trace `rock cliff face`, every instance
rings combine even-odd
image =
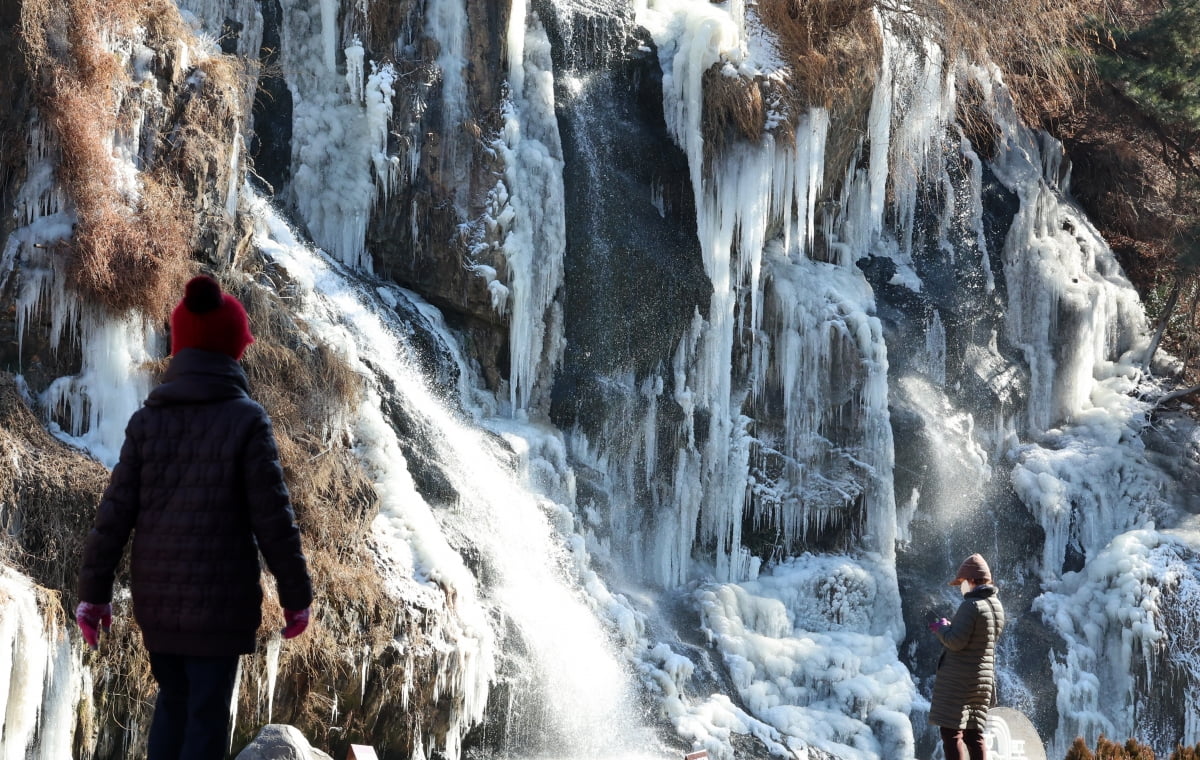
[[[463,330],[491,388],[495,389],[507,375],[508,349],[506,322],[493,306],[487,280],[474,271],[479,264],[501,271],[504,265],[481,222],[488,192],[495,184],[498,166],[487,142],[498,139],[505,85],[504,36],[509,24],[507,3],[466,3],[464,76],[466,89],[472,94],[467,112],[448,112],[442,107],[445,83],[436,64],[440,50],[437,41],[419,37],[396,53],[397,65],[403,73],[394,104],[389,150],[399,154],[411,152],[419,157],[399,192],[389,195],[375,207],[367,233],[367,248],[373,252],[378,273],[416,291],[441,309],[452,326]],[[376,47],[369,51],[371,58],[387,58],[393,42],[403,36],[396,22],[402,15],[393,9],[393,25],[380,24],[372,28]],[[402,17],[421,24],[416,7],[409,7]]]

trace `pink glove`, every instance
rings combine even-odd
[[[283,639],[291,639],[301,634],[307,628],[310,618],[310,608],[306,608],[298,611],[289,610],[285,609],[283,612],[286,625],[281,631]]]
[[[930,622],[928,626],[930,631],[936,633],[951,625],[951,621],[944,617]]]
[[[98,604],[81,601],[75,611],[76,621],[79,626],[85,642],[93,649],[98,648],[99,630],[101,626],[106,634],[112,626],[112,609],[110,604]]]

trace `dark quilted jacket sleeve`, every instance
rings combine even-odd
[[[978,615],[974,605],[968,602],[960,604],[950,626],[936,633],[946,648],[952,651],[959,651],[964,649],[971,641]]]
[[[136,439],[139,419],[135,414],[129,423],[118,461],[112,472],[99,506],[96,519],[84,546],[78,589],[79,600],[98,604],[111,602],[115,573],[137,518],[139,507],[139,483],[141,475],[141,458]]]
[[[291,505],[270,420],[264,412],[252,426],[245,450],[244,471],[246,494],[252,529],[260,551],[276,580],[280,603],[285,609],[300,610],[307,608],[313,601],[312,586],[301,544],[300,534]]]

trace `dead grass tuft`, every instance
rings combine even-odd
[[[702,129],[706,150],[718,153],[729,140],[736,137],[752,142],[759,142],[765,129],[765,113],[762,89],[759,80],[748,80],[732,72],[725,72],[722,64],[716,63],[703,74],[704,110],[702,116]]]
[[[0,452],[0,515],[7,523],[0,525],[0,544],[4,544],[3,552],[41,585],[53,589],[74,589],[81,549],[107,478],[107,472],[102,466],[52,437],[22,398],[11,374],[0,372]]]
[[[796,113],[805,108],[815,106],[835,109],[859,90],[869,90],[878,67],[881,41],[871,12],[875,0],[759,0],[755,9],[760,20],[775,36],[780,52],[790,69],[791,101],[797,105]]]
[[[960,80],[956,102],[956,121],[975,150],[985,160],[990,160],[993,156],[1000,134],[999,130],[987,107],[986,98],[978,81],[972,78]]]
[[[758,141],[769,127],[781,141],[793,140],[800,118],[809,108],[820,107],[833,111],[836,118],[858,115],[876,77],[881,49],[881,39],[871,12],[874,0],[818,0],[809,3],[798,0],[760,0],[748,10],[773,36],[786,68],[786,78],[747,78],[733,73],[718,63],[704,74],[704,112],[702,120],[707,162],[732,140]],[[848,144],[847,156],[857,142],[856,136]]]

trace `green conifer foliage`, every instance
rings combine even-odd
[[[1200,0],[1170,0],[1164,10],[1145,26],[1126,35],[1117,43],[1116,50],[1097,57],[1097,67],[1104,78],[1116,84],[1147,113],[1167,127],[1189,133],[1193,141],[1200,132],[1200,41]]]

